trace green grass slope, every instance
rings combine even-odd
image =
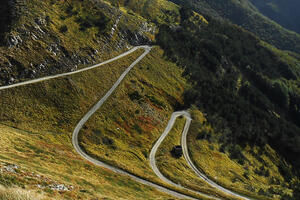
[[[236,150],[245,158],[235,158],[230,147],[225,147],[221,144],[222,136],[223,134],[211,125],[201,111],[193,110],[193,121],[188,136],[188,144],[191,157],[197,167],[201,170],[211,179],[224,187],[256,199],[281,199],[292,195],[292,191],[287,184],[278,167],[282,158],[268,145],[263,148],[255,145],[253,146],[247,146]],[[245,160],[243,164],[241,164],[241,160]]]
[[[176,146],[181,145],[181,134],[183,130],[185,123],[185,119],[181,118],[178,118],[175,123],[174,127],[172,129],[169,134],[162,143],[158,150],[156,157],[157,166],[161,173],[170,180],[185,187],[211,195],[212,194],[216,194],[214,195],[220,197],[223,199],[232,199],[230,200],[237,199],[229,195],[224,194],[220,191],[219,191],[205,183],[202,179],[198,177],[190,167],[184,157],[182,156],[178,158],[172,154],[172,149]]]
[[[179,6],[169,1],[165,0],[138,0],[140,1],[134,0],[123,0],[119,1],[115,0],[106,0],[109,2],[113,5],[122,9],[125,9],[128,13],[132,15],[137,14],[155,23],[174,23],[178,22],[179,18],[179,14],[178,12]]]
[[[170,197],[150,188],[142,186],[125,177],[121,177],[111,172],[94,166],[81,159],[74,151],[70,140],[72,131],[77,122],[94,103],[101,98],[117,79],[120,74],[142,53],[140,50],[127,57],[93,70],[62,78],[8,90],[1,91],[1,112],[0,116],[1,126],[1,174],[0,183],[8,188],[20,187],[40,193],[44,193],[46,198],[65,199],[86,199],[91,197],[113,199],[165,199]],[[26,4],[26,8],[21,18],[14,23],[10,31],[5,33],[7,38],[18,38],[16,43],[12,40],[3,41],[0,48],[1,54],[1,83],[5,84],[17,82],[41,76],[75,70],[74,66],[83,67],[115,56],[127,49],[127,45],[140,43],[139,39],[151,38],[152,31],[147,27],[148,23],[140,16],[138,20],[125,10],[121,11],[102,1],[94,4],[90,1],[73,1],[65,3],[58,1],[49,1],[43,2],[31,1]],[[147,102],[143,106],[149,107],[151,116],[152,108],[160,110],[166,109],[166,113],[170,113],[177,104],[182,104],[181,96],[185,82],[180,76],[181,70],[163,59],[161,50],[156,49],[157,53],[148,58],[144,66],[140,66],[142,71],[134,78],[143,91],[144,87],[157,87],[155,91],[166,96],[164,98],[153,92],[144,97]],[[155,124],[146,124],[150,119],[141,117],[139,124],[133,127],[138,131],[152,129]],[[51,189],[51,184],[62,184],[73,187],[69,191],[61,192]],[[158,116],[151,117],[158,123],[165,118],[164,114],[157,112]],[[19,166],[15,173],[3,169],[13,164]],[[154,143],[155,137],[149,137],[149,143],[143,149],[143,153],[149,151],[149,144]],[[131,156],[125,154],[118,164],[126,163]],[[152,82],[159,81],[160,85],[152,85],[145,74],[149,75]],[[120,144],[120,148],[129,149],[132,144]],[[135,109],[134,105],[130,104],[125,110]],[[134,140],[138,134],[134,133],[131,143],[138,142]],[[144,143],[144,137],[138,136],[140,143]],[[135,121],[134,114],[128,119]],[[116,108],[115,112],[122,111],[122,108]],[[146,107],[140,107],[140,114]],[[140,168],[133,162],[132,167]],[[140,176],[147,178],[147,173]],[[123,99],[115,99],[116,103]],[[23,76],[22,72],[29,72]],[[104,20],[105,24],[98,22]]]

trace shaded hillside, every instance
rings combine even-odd
[[[286,50],[294,51],[300,54],[300,35],[299,35],[284,28],[274,22],[261,14],[248,0],[236,1],[238,0],[190,0],[186,1],[180,0],[172,0],[172,1],[182,5],[187,5],[191,6],[194,10],[199,12],[202,14],[216,17],[220,19],[225,19],[230,21],[235,24],[239,25],[248,30],[252,32],[258,36],[263,40],[281,49]]]
[[[12,22],[13,20],[12,11],[12,7],[9,0],[4,0],[0,2],[0,36],[0,44],[3,44],[4,42],[5,34],[11,27]]]
[[[257,0],[250,0],[250,2],[257,7],[258,10],[263,14],[281,25],[286,28],[294,31],[300,33],[300,20],[299,22],[300,14],[299,10],[300,8],[300,1],[296,0],[269,0],[265,1]]]
[[[193,88],[185,92],[185,102],[188,108],[193,103],[208,114],[208,120],[221,134],[219,141],[223,146],[229,149],[232,154],[232,158],[238,159],[243,164],[246,160],[238,153],[240,148],[246,145],[263,147],[269,143],[283,157],[294,165],[295,174],[299,173],[300,165],[298,158],[300,142],[300,91],[299,86],[300,68],[299,61],[275,49],[265,46],[257,37],[239,27],[210,18],[208,24],[202,23],[194,23],[193,18],[188,10],[182,9],[182,22],[180,27],[174,28],[165,25],[161,26],[157,39],[159,44],[163,47],[167,56],[172,60],[185,67],[185,74],[193,84]],[[283,161],[279,166],[283,175],[288,180],[292,180],[293,172]]]

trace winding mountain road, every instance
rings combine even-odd
[[[22,82],[4,86],[0,86],[0,91],[3,90],[17,87],[31,84],[49,80],[52,79],[58,78],[75,74],[79,73],[96,68],[106,64],[110,63],[126,56],[130,54],[139,49],[148,49],[151,47],[147,46],[136,46],[128,51],[123,53],[118,56],[95,65],[81,69],[75,71],[59,74],[53,75],[35,79]]]
[[[186,122],[182,133],[181,144],[183,150],[183,154],[185,159],[190,167],[197,175],[198,176],[208,184],[213,187],[227,194],[240,199],[246,200],[250,200],[250,199],[246,197],[231,191],[217,184],[211,180],[204,174],[199,171],[192,161],[192,160],[189,155],[187,144],[187,135],[192,119],[189,112],[185,111],[179,111],[173,113],[164,132],[163,133],[157,141],[153,147],[150,154],[150,163],[151,167],[157,176],[165,182],[174,186],[178,188],[184,189],[190,192],[194,193],[199,194],[199,192],[184,187],[178,184],[173,182],[165,177],[159,170],[156,164],[155,156],[158,149],[161,144],[165,138],[169,133],[174,125],[175,122],[178,117],[183,116],[186,118]],[[215,200],[219,198],[213,197]],[[213,198],[211,196],[207,196],[211,198]]]
[[[156,142],[152,149],[151,150],[149,158],[150,162],[150,165],[155,174],[162,180],[167,183],[177,188],[179,188],[205,197],[211,199],[219,200],[219,198],[215,197],[202,193],[198,191],[192,190],[184,187],[179,184],[173,182],[165,177],[159,170],[156,164],[155,156],[158,149],[161,144],[165,138],[169,133],[174,125],[175,122],[178,116],[184,116],[186,119],[185,129],[184,130],[188,131],[190,124],[191,120],[192,120],[189,113],[185,111],[179,111],[173,113],[168,123],[166,128],[163,133]]]
[[[119,78],[114,84],[110,90],[106,93],[104,97],[99,100],[83,117],[78,123],[73,131],[72,140],[73,145],[78,154],[82,156],[83,158],[96,165],[110,170],[116,173],[127,176],[138,182],[155,188],[161,191],[171,195],[177,198],[190,199],[197,199],[193,197],[159,185],[141,178],[123,170],[100,161],[93,158],[86,154],[80,147],[78,139],[78,135],[82,127],[88,120],[103,104],[120,84],[125,77],[135,65],[141,61],[151,50],[151,46],[137,46],[126,52],[121,54],[118,56],[98,64],[88,67],[71,72],[48,76],[13,84],[5,86],[0,86],[0,91],[3,90],[36,83],[75,74],[96,68],[109,63],[117,60],[130,54],[139,49],[143,49],[146,51],[139,57],[123,72]],[[207,195],[198,191],[191,190],[173,182],[162,175],[156,165],[155,156],[157,150],[161,143],[165,138],[168,134],[173,126],[177,117],[182,116],[186,117],[186,123],[182,135],[182,140],[183,154],[189,165],[194,171],[197,175],[210,185],[226,193],[247,200],[251,200],[247,198],[235,193],[228,190],[218,185],[209,179],[196,168],[189,156],[186,139],[187,133],[192,119],[190,115],[187,111],[181,111],[173,113],[169,122],[165,130],[153,147],[150,154],[150,164],[153,170],[157,176],[165,182],[176,187],[196,194],[205,197],[209,199],[213,199],[218,200],[219,198]]]
[[[178,198],[189,199],[197,199],[190,196],[183,194],[180,193],[159,185],[146,180],[132,174],[123,170],[105,163],[95,159],[90,156],[84,152],[81,148],[79,144],[78,137],[78,135],[82,127],[88,120],[103,104],[110,96],[133,67],[139,62],[151,51],[151,47],[147,46],[143,46],[138,48],[144,48],[145,52],[126,69],[112,87],[105,95],[105,96],[98,101],[84,116],[78,123],[75,128],[73,132],[72,141],[74,147],[78,154],[82,156],[83,158],[96,165],[110,170],[114,172],[119,174],[128,176],[134,180],[145,185],[147,185],[155,188],[163,192],[171,195]]]
[[[187,115],[189,116],[183,115],[186,116],[186,123],[184,129],[182,133],[181,144],[183,150],[183,154],[185,159],[190,167],[197,175],[199,177],[203,180],[208,184],[213,187],[229,195],[236,197],[240,199],[246,200],[250,200],[249,198],[234,192],[227,189],[219,185],[211,180],[204,174],[199,171],[192,161],[192,159],[190,158],[188,149],[187,144],[187,135],[191,121],[192,120],[189,115]]]

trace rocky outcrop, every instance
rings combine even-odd
[[[95,1],[95,6],[104,11],[106,16],[112,20],[111,29],[107,34],[99,35],[93,40],[94,44],[98,44],[99,48],[92,47],[88,44],[79,49],[70,51],[68,44],[53,28],[51,18],[45,14],[30,18],[27,23],[18,25],[16,24],[13,29],[8,32],[5,38],[5,50],[0,57],[0,85],[7,85],[30,79],[77,70],[79,66],[94,64],[101,61],[102,54],[108,54],[113,51],[119,52],[134,46],[146,44],[150,44],[151,42],[147,35],[155,33],[155,26],[146,22],[138,21],[137,26],[135,30],[131,29],[132,27],[127,26],[128,17],[119,10],[100,1]],[[15,10],[13,15],[16,16],[21,12],[26,12],[26,4],[24,0],[15,0],[10,2],[10,7],[25,7],[22,11]],[[26,52],[26,54],[19,56],[18,52]],[[13,59],[18,62],[12,62]]]

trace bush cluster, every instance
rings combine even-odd
[[[295,170],[300,169],[300,161],[298,157],[300,153],[300,92],[299,88],[300,82],[300,72],[299,61],[291,62],[292,58],[285,54],[280,54],[265,46],[257,37],[241,28],[226,22],[209,19],[208,24],[193,21],[193,13],[185,9],[181,11],[181,24],[177,27],[170,27],[166,25],[162,25],[157,36],[157,42],[165,51],[165,55],[171,60],[184,67],[184,75],[188,77],[193,86],[184,93],[186,108],[194,104],[208,114],[208,120],[218,132],[222,132],[222,150],[228,149],[232,157],[242,164],[245,157],[240,153],[239,148],[243,148],[246,144],[262,146],[269,144],[286,159],[293,164]],[[201,138],[206,136],[198,136]]]

